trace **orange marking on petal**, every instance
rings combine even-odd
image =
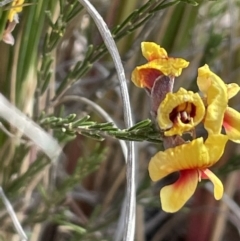
[[[178,211],[189,199],[194,193],[196,189],[198,181],[198,176],[197,169],[192,169],[194,170],[184,170],[180,171],[180,177],[174,184],[163,187],[161,191],[160,192],[160,197],[162,205],[162,209],[167,212],[171,212],[172,213]]]
[[[228,118],[230,117],[225,114],[224,117],[223,121],[223,125],[226,130],[230,131],[232,127],[231,122],[231,118]]]
[[[226,112],[225,110],[223,121],[223,125],[225,129],[225,131],[229,139],[237,143],[240,143],[240,113],[234,109],[230,107],[227,107]]]

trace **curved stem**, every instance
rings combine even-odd
[[[87,0],[78,0],[86,9],[93,19],[101,34],[104,42],[113,60],[117,73],[119,79],[121,94],[123,102],[123,107],[124,119],[126,127],[127,128],[131,127],[133,123],[132,118],[128,90],[125,75],[120,56],[115,43],[109,29],[101,16],[91,3]],[[133,142],[128,142],[127,180],[127,204],[125,212],[126,216],[124,225],[123,240],[129,241],[133,241],[135,229],[136,201],[135,173],[135,159],[134,146]]]

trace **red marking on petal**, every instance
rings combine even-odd
[[[163,75],[161,71],[154,69],[141,69],[140,71],[140,75],[143,76],[143,80],[144,84],[146,87],[147,88],[151,89],[153,86],[155,81],[159,76]]]
[[[232,126],[231,121],[231,117],[230,117],[225,113],[223,121],[223,125],[226,130],[231,130]]]
[[[174,184],[174,185],[176,188],[183,185],[185,183],[189,181],[189,176],[191,176],[193,172],[197,171],[197,168],[196,170],[194,169],[190,169],[188,170],[182,170],[181,169],[179,178]]]

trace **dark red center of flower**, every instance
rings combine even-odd
[[[170,119],[173,123],[178,122],[179,119],[182,123],[187,124],[191,122],[191,118],[192,119],[195,117],[196,113],[196,106],[192,103],[186,102],[182,104],[181,104],[174,108],[170,114]]]

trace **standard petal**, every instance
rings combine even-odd
[[[167,59],[156,59],[145,64],[140,66],[136,67],[132,73],[131,79],[136,86],[143,88],[147,88],[151,89],[153,87],[154,83],[154,82],[158,77],[162,75],[169,76],[179,76],[181,73],[183,68],[187,67],[189,63],[186,61],[182,59],[173,58],[169,58]]]
[[[231,84],[227,84],[227,87],[228,99],[230,99],[236,95],[240,90],[240,86],[238,84],[234,83],[229,83]]]
[[[169,58],[165,59],[156,59],[148,63],[151,64],[151,67],[160,70],[164,75],[169,76],[173,76],[177,77],[181,75],[182,71],[182,69],[188,67],[189,64],[190,63],[185,60],[181,58]]]
[[[237,143],[240,143],[240,113],[234,109],[230,107],[227,107],[227,108],[224,115],[223,124],[225,131],[229,139]]]
[[[183,68],[187,68],[189,66],[189,62],[184,59],[180,58],[176,58],[173,57],[169,58],[169,63],[170,61],[173,71],[171,72],[175,73],[175,75],[176,77],[180,75],[181,73]]]
[[[178,211],[189,199],[194,193],[196,189],[198,181],[198,171],[196,170],[185,170],[180,172],[180,176],[178,180],[173,184],[163,187],[160,192],[160,198],[162,206],[162,208],[165,212],[169,212],[172,213]]]
[[[154,182],[174,172],[191,169],[200,169],[207,166],[209,157],[208,151],[203,142],[203,138],[198,138],[190,142],[173,148],[170,148],[163,152],[161,151],[151,158],[148,169],[149,169],[149,173],[150,177]]]
[[[160,47],[160,46],[153,42],[142,42],[141,45],[142,53],[145,58],[149,61],[151,61],[155,59],[163,58],[167,58],[168,56],[168,55],[165,49]]]
[[[209,163],[206,165],[209,167],[215,164],[221,157],[224,152],[225,146],[228,140],[228,137],[225,135],[219,134],[215,134],[217,135],[209,135],[205,142],[205,145],[209,153]]]
[[[179,76],[181,73],[183,68],[185,68],[190,64],[186,60],[179,58],[168,58],[166,51],[158,45],[154,43],[150,42],[143,42],[141,45],[144,57],[146,57],[148,61],[146,64],[136,67],[133,72],[131,78],[135,85],[142,88],[146,88],[151,89],[153,86],[155,81],[159,76],[163,75],[172,77]]]
[[[217,176],[208,169],[203,170],[200,172],[203,172],[213,184],[214,188],[214,196],[216,200],[218,200],[222,198],[224,189],[222,183]]]

